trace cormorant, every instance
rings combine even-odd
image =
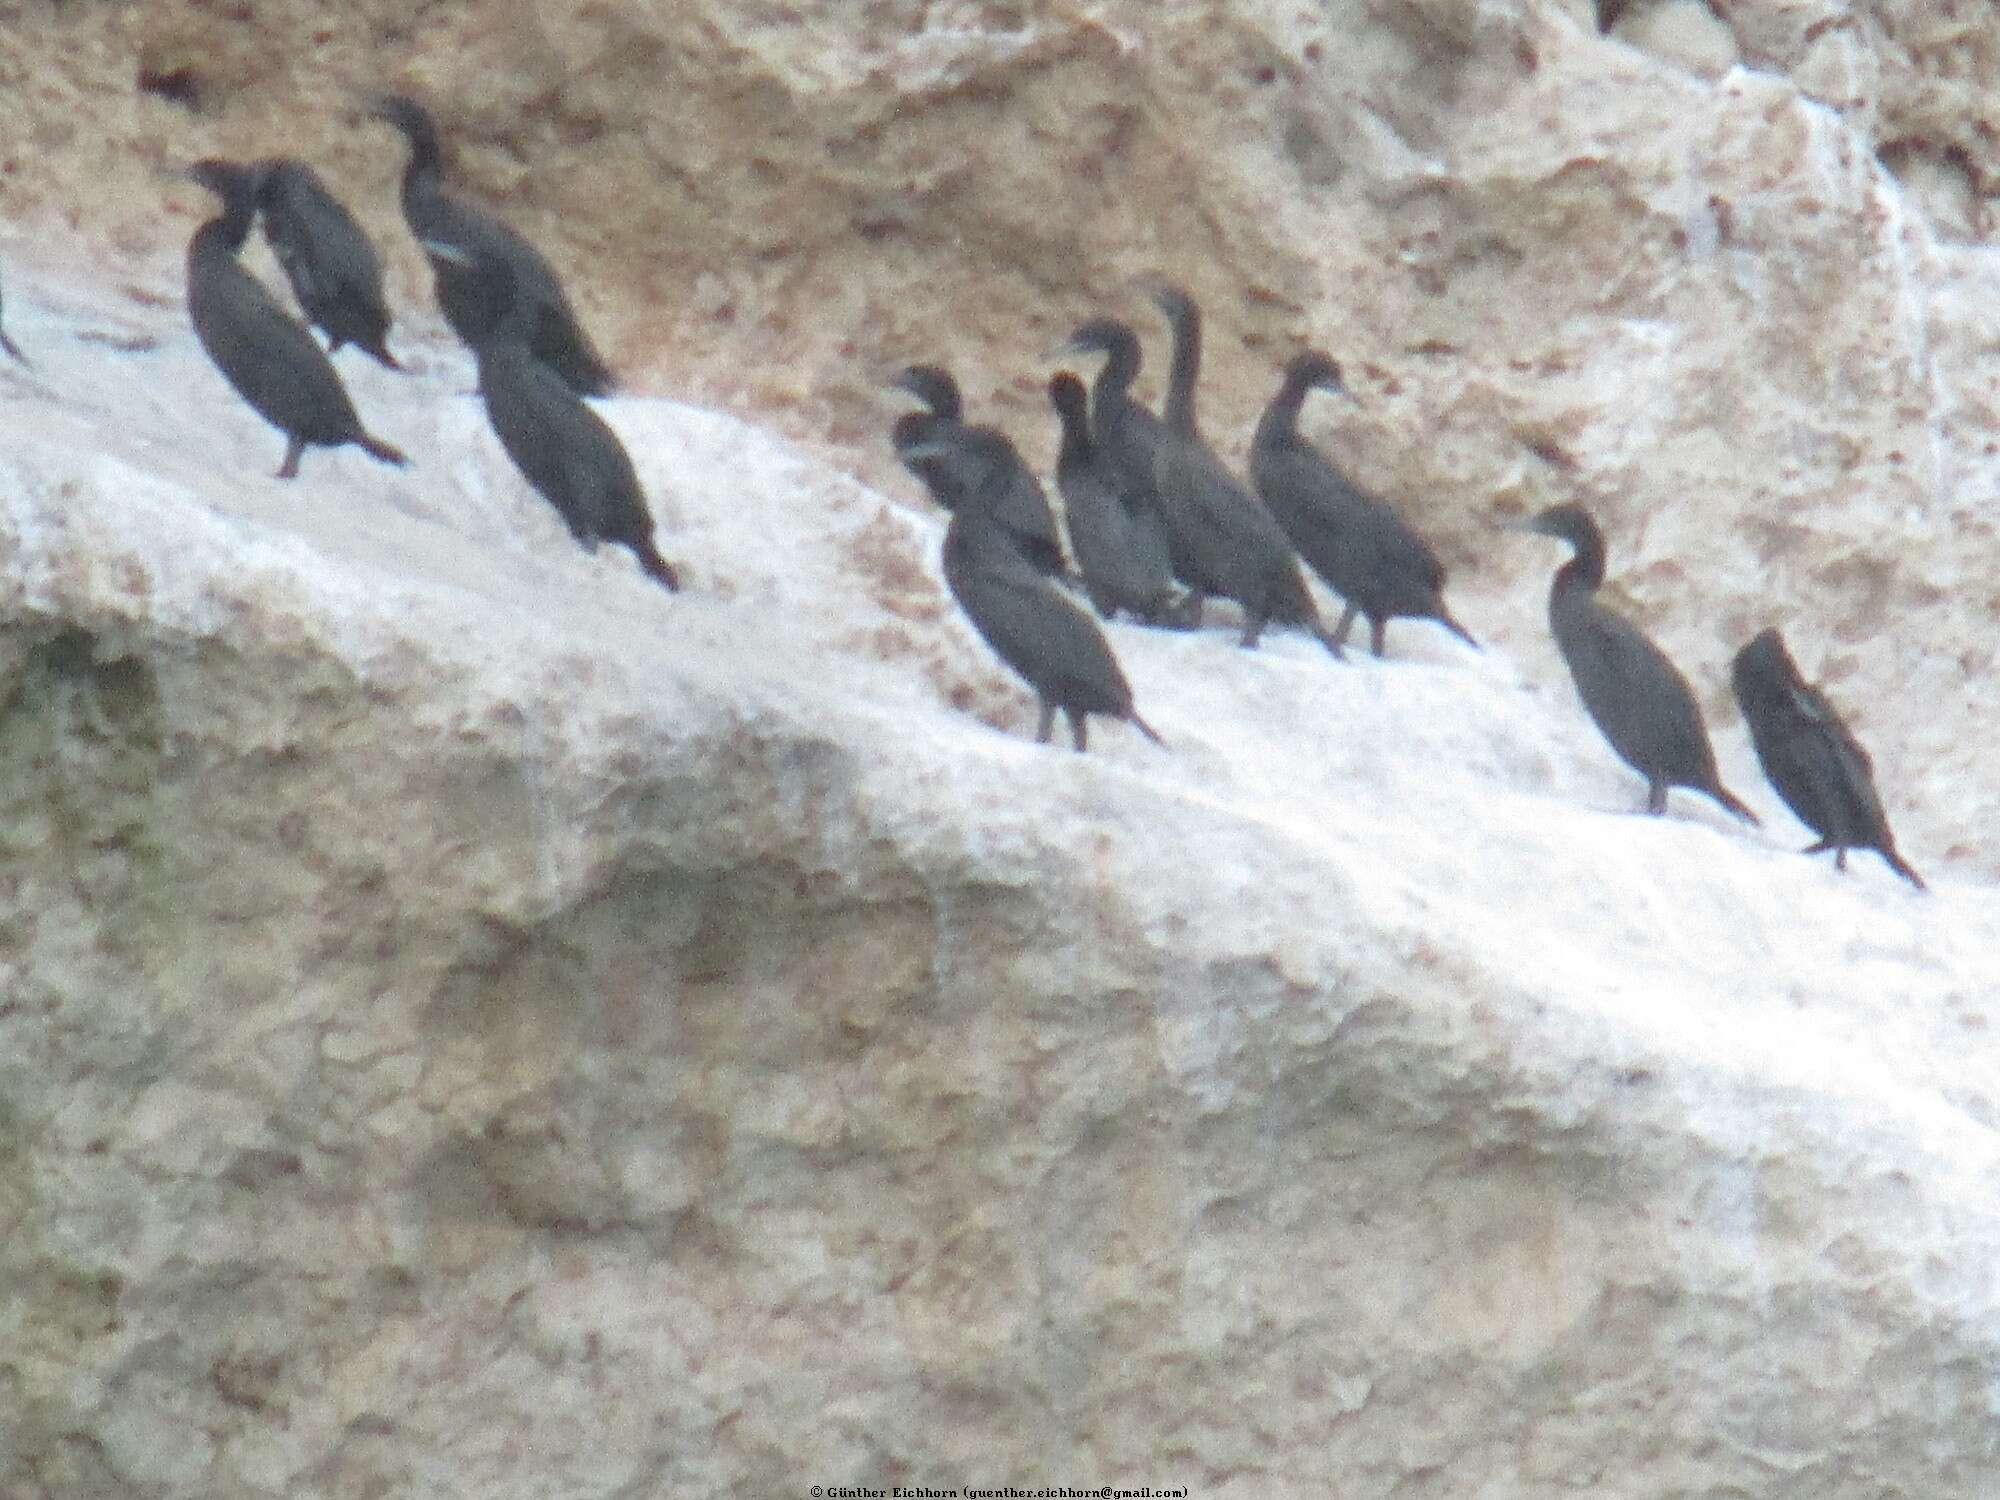
[[[411,154],[402,180],[401,197],[406,222],[426,252],[436,275],[436,296],[446,321],[469,346],[479,319],[481,295],[468,265],[503,256],[512,269],[518,296],[530,306],[529,347],[580,396],[606,396],[614,387],[612,374],[580,325],[553,268],[525,238],[503,221],[446,193],[441,182],[442,154],[436,127],[428,111],[403,95],[375,99],[369,113],[397,128],[408,140]],[[452,247],[461,253],[455,259],[437,247]]]
[[[1568,502],[1542,511],[1524,529],[1568,542],[1576,554],[1555,573],[1549,600],[1550,625],[1585,707],[1616,753],[1648,780],[1648,814],[1663,813],[1669,787],[1681,786],[1702,792],[1745,821],[1757,825],[1757,816],[1722,785],[1698,704],[1685,677],[1642,631],[1593,597],[1604,578],[1605,549],[1599,528],[1583,506]]]
[[[304,447],[357,443],[378,460],[400,466],[407,460],[399,450],[366,434],[332,363],[304,325],[284,311],[264,285],[236,261],[255,214],[256,170],[244,165],[207,158],[190,169],[188,176],[222,198],[224,213],[200,226],[190,241],[187,260],[189,312],[199,339],[218,368],[254,410],[287,435],[288,449],[277,478],[295,477]]]
[[[27,358],[4,330],[0,327],[0,348],[24,365],[30,364]]]
[[[1146,524],[1128,509],[1107,461],[1090,435],[1085,388],[1076,375],[1066,371],[1052,377],[1048,393],[1063,425],[1056,480],[1064,500],[1070,542],[1090,599],[1100,615],[1109,621],[1122,609],[1143,621],[1158,622],[1169,616],[1173,592],[1170,560],[1161,528]]]
[[[943,543],[943,572],[952,594],[987,644],[1032,687],[1041,704],[1037,741],[1049,742],[1058,708],[1068,716],[1075,750],[1087,749],[1087,716],[1096,713],[1127,720],[1156,743],[1165,744],[1136,712],[1130,688],[1097,623],[1028,560],[1011,534],[994,521],[992,507],[1007,494],[1008,472],[989,431],[950,423],[900,455],[914,469],[919,462],[944,468],[958,497]]]
[[[1820,838],[1804,852],[1835,851],[1837,868],[1843,869],[1848,848],[1873,849],[1899,874],[1923,891],[1925,882],[1899,855],[1874,785],[1871,759],[1824,694],[1805,682],[1776,628],[1766,628],[1739,651],[1732,664],[1732,683],[1765,775],[1786,803]]]
[[[1332,639],[1343,646],[1357,613],[1367,616],[1373,655],[1383,656],[1386,621],[1397,616],[1435,619],[1476,649],[1478,644],[1450,614],[1441,596],[1446,571],[1432,550],[1386,503],[1356,487],[1328,458],[1299,434],[1296,422],[1306,391],[1313,387],[1344,394],[1338,365],[1326,354],[1311,350],[1290,361],[1279,389],[1260,419],[1251,448],[1249,469],[1256,490],[1300,554],[1346,602]]]
[[[1157,454],[1166,434],[1160,419],[1130,394],[1141,365],[1140,344],[1131,327],[1116,318],[1098,317],[1078,326],[1056,353],[1059,357],[1101,353],[1107,358],[1092,387],[1092,436],[1101,473],[1112,483],[1131,520],[1135,548],[1134,565],[1144,574],[1161,573],[1171,584],[1173,569],[1166,522],[1162,513],[1156,475]],[[1195,595],[1185,619],[1172,622],[1199,625],[1200,599]]]
[[[1241,645],[1254,648],[1267,622],[1294,624],[1313,633],[1334,657],[1345,655],[1339,643],[1324,629],[1286,533],[1254,494],[1232,476],[1198,433],[1194,395],[1200,360],[1200,315],[1190,298],[1176,287],[1153,286],[1148,293],[1173,327],[1174,351],[1163,437],[1155,457],[1155,473],[1175,574],[1194,591],[1197,609],[1202,595],[1218,594],[1238,600],[1246,615]]]
[[[1013,445],[997,428],[980,426],[967,429],[990,436],[980,442],[1006,470],[1004,484],[997,481],[990,508],[992,521],[1009,534],[1038,570],[1060,579],[1067,569],[1054,518],[1041,485]],[[899,454],[950,426],[964,426],[962,399],[954,378],[945,370],[933,365],[911,365],[898,373],[892,384],[923,402],[930,411],[905,415],[891,432]],[[958,501],[948,465],[934,459],[909,466],[943,508],[955,509]]]
[[[390,317],[384,298],[381,261],[368,236],[310,166],[285,157],[259,162],[258,205],[262,212],[263,230],[308,319],[328,335],[330,353],[351,342],[389,369],[402,368],[385,346]]]
[[[657,550],[654,525],[629,455],[611,428],[529,346],[529,326],[535,308],[519,298],[513,261],[503,254],[477,262],[464,305],[465,334],[479,366],[479,388],[492,426],[506,452],[533,488],[555,508],[576,540],[590,550],[606,540],[629,548],[646,572],[670,591],[678,588],[677,573]],[[427,253],[453,263],[463,252],[458,245],[426,244]]]

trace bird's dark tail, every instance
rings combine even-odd
[[[1151,741],[1163,749],[1168,748],[1167,743],[1155,730],[1140,717],[1135,710],[1127,714],[1128,721]]]
[[[643,538],[631,544],[631,548],[644,570],[669,591],[678,591],[679,587],[677,572],[658,551],[651,538]]]
[[[394,446],[373,437],[363,432],[355,439],[371,456],[384,463],[400,467],[407,464],[406,455]]]
[[[1736,816],[1753,826],[1761,826],[1761,821],[1753,811],[1718,782],[1705,790],[1722,806]]]
[[[1480,644],[1450,613],[1440,602],[1436,618],[1450,631],[1475,650],[1483,649]]]
[[[1913,868],[1890,846],[1879,851],[1892,870],[1907,880],[1920,891],[1928,891],[1927,884]]]

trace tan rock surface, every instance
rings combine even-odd
[[[9,326],[38,367],[2,366],[0,830],[0,1481],[9,1496],[781,1495],[818,1484],[1187,1484],[1192,1495],[1975,1497],[2000,1491],[1989,1396],[1999,1355],[1990,906],[2000,269],[1988,248],[1999,23],[1988,6],[1717,5],[1747,65],[1709,79],[1547,6],[1452,0],[1407,4],[306,5],[0,5],[0,192]],[[1111,730],[1087,762],[1019,745],[1026,708],[939,601],[934,526],[822,466],[888,483],[880,373],[913,355],[946,357],[1034,453],[1052,447],[1039,352],[1089,310],[1122,309],[1162,348],[1130,276],[1184,279],[1211,312],[1206,425],[1234,453],[1285,354],[1312,341],[1341,356],[1358,397],[1308,424],[1441,540],[1483,659],[1398,626],[1399,661],[1342,672],[1282,640],[1262,652],[1115,633],[1170,758]],[[493,452],[394,213],[397,144],[350,100],[389,83],[438,102],[464,184],[547,246],[634,387],[726,407],[809,445],[654,401],[617,404],[690,594],[665,602],[619,557],[581,558]],[[359,399],[419,461],[407,477],[318,453],[295,488],[265,481],[278,447],[191,352],[177,262],[202,196],[165,174],[200,153],[309,155],[392,248],[412,379],[343,364]],[[1768,839],[1618,817],[1634,789],[1580,720],[1539,618],[1552,551],[1489,526],[1574,493],[1607,521],[1617,593],[1687,665]],[[1779,851],[1801,838],[1757,778],[1724,686],[1728,652],[1772,621],[1858,722],[1910,855],[1942,888],[1921,903],[1863,856],[1847,879]]]

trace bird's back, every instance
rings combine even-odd
[[[944,543],[944,570],[948,586],[971,622],[996,653],[1048,701],[1067,708],[1124,717],[1132,710],[1132,694],[1097,624],[1028,562],[1010,538],[987,517],[968,507],[954,515]]]
[[[564,381],[516,341],[482,349],[480,356],[481,389],[491,423],[508,453],[535,489],[556,508],[579,541],[632,541],[652,534],[631,458],[612,430]]]
[[[1164,532],[1127,508],[1118,487],[1096,454],[1087,457],[1059,463],[1057,479],[1063,496],[1072,549],[1094,603],[1106,614],[1121,607],[1144,613],[1160,608],[1169,592],[1170,565]]]
[[[610,372],[582,329],[553,265],[529,240],[502,219],[433,185],[405,196],[406,217],[418,239],[455,247],[470,262],[464,265],[434,253],[428,255],[437,278],[437,299],[448,324],[466,342],[476,344],[490,316],[490,303],[479,266],[503,258],[513,273],[513,297],[531,306],[528,327],[530,349],[581,395],[606,395],[612,384]]]
[[[382,307],[380,258],[363,230],[306,165],[282,160],[267,167],[263,203],[265,234],[304,307],[322,326],[345,310],[374,312]]]
[[[1253,446],[1250,467],[1257,491],[1301,554],[1339,593],[1365,607],[1376,602],[1390,607],[1427,598],[1434,603],[1445,582],[1445,569],[1427,543],[1385,502],[1362,489],[1317,448],[1301,440]]]
[[[1874,786],[1871,759],[1824,694],[1802,682],[1767,681],[1755,690],[1738,694],[1758,757],[1774,787],[1805,823],[1823,837],[1845,844],[1883,848],[1889,841],[1886,817]]]
[[[199,338],[209,355],[243,397],[271,423],[310,442],[342,441],[359,433],[359,421],[335,370],[306,327],[283,309],[266,287],[230,254],[197,241],[189,253],[189,311]]]
[[[1685,677],[1643,631],[1582,590],[1557,587],[1550,597],[1550,625],[1587,710],[1618,754],[1647,777],[1672,784],[1707,788],[1717,783],[1716,765],[1697,701]]]

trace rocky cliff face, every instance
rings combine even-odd
[[[0,1491],[28,1496],[801,1495],[813,1485],[1184,1485],[1192,1495],[1972,1497],[1999,1492],[1994,917],[1988,823],[2000,279],[1989,235],[2000,25],[1988,7],[1654,3],[1625,10],[1609,39],[1557,4],[703,4],[644,6],[0,6],[6,322],[36,364],[0,378]],[[960,367],[977,408],[1049,452],[1039,352],[1089,311],[1122,310],[1163,345],[1129,278],[1184,280],[1212,319],[1203,420],[1231,456],[1286,354],[1315,343],[1341,356],[1358,400],[1313,411],[1310,429],[1439,538],[1481,656],[1418,624],[1391,627],[1392,660],[1334,666],[1310,643],[1111,632],[1166,753],[1108,725],[1088,758],[1032,746],[1026,700],[953,615],[935,577],[937,525],[883,458],[881,374],[919,355]],[[392,83],[438,102],[465,182],[548,246],[637,394],[612,404],[689,589],[668,599],[617,552],[582,555],[498,454],[394,214],[395,140],[351,115],[352,93]],[[180,307],[178,257],[202,197],[163,172],[199,154],[308,155],[392,246],[411,377],[340,359],[370,424],[416,458],[404,475],[316,450],[295,485],[269,480],[281,447],[200,359]],[[1585,498],[1606,522],[1618,592],[1696,679],[1731,783],[1767,816],[1759,836],[1689,802],[1658,823],[1579,713],[1540,616],[1552,548],[1491,529],[1553,498]],[[1860,856],[1845,877],[1788,851],[1805,840],[1760,781],[1725,689],[1728,652],[1776,622],[1862,730],[1928,899]]]

